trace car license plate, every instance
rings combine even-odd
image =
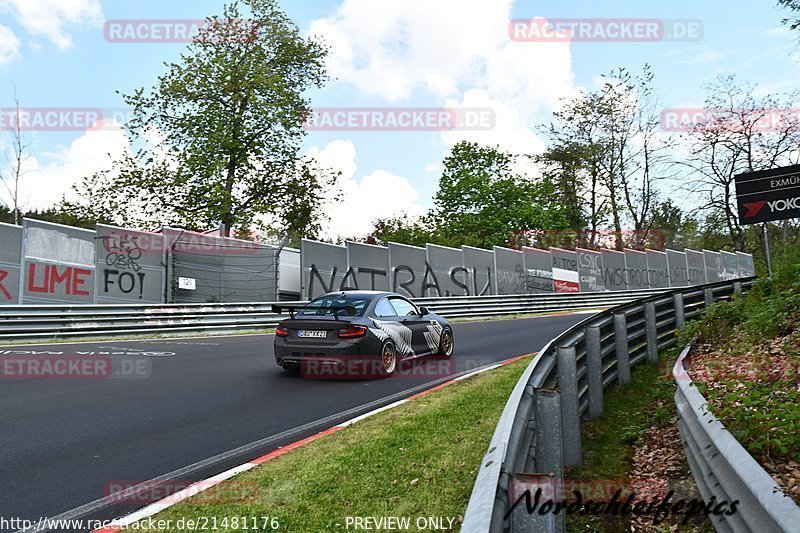
[[[305,338],[326,338],[328,332],[317,330],[298,330],[298,337]]]

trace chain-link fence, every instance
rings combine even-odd
[[[168,279],[167,296],[170,303],[269,302],[278,300],[278,249],[270,246],[232,239],[211,238],[197,239],[192,235],[186,236],[181,235],[172,241],[168,250]]]

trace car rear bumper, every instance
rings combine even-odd
[[[298,370],[303,376],[311,378],[362,378],[382,375],[382,367],[380,355],[381,344],[368,338],[348,340],[331,345],[299,345],[295,342],[288,342],[284,339],[275,339],[275,359],[277,364],[287,369]]]

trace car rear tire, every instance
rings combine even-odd
[[[448,327],[443,330],[440,340],[439,350],[438,355],[446,358],[450,358],[453,354],[454,345],[453,336],[452,330]]]
[[[382,346],[380,358],[380,375],[383,377],[389,377],[396,371],[398,363],[398,356],[394,345],[391,341],[387,341]]]

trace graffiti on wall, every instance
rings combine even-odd
[[[136,293],[141,300],[144,293],[145,273],[138,262],[142,257],[144,250],[138,243],[136,236],[128,234],[113,234],[104,236],[101,240],[103,252],[105,256],[102,278],[103,293],[109,293],[112,287],[116,287],[124,294]]]
[[[392,285],[395,291],[413,298],[428,294],[439,297],[446,296],[464,296],[489,294],[492,273],[489,267],[486,273],[486,281],[483,286],[479,286],[477,268],[452,267],[446,278],[459,288],[463,290],[463,294],[455,294],[448,290],[443,290],[441,282],[429,262],[425,261],[424,273],[420,279],[414,269],[410,265],[401,264],[394,266],[391,271]],[[308,292],[311,298],[330,292],[357,290],[383,290],[378,287],[382,279],[388,281],[389,273],[384,269],[364,267],[348,267],[339,279],[339,269],[335,266],[324,276],[317,264],[310,264],[308,268],[310,273]],[[369,278],[369,285],[359,286],[357,274],[366,274]],[[473,282],[468,285],[468,279]]]
[[[27,290],[31,293],[54,294],[64,294],[72,296],[90,296],[92,270],[84,268],[51,264],[30,262],[28,265]]]
[[[97,270],[97,277],[95,289],[99,303],[135,302],[140,303],[159,303],[163,301],[164,260],[165,240],[163,235],[119,228],[98,224],[96,229],[97,241],[95,262]]]

